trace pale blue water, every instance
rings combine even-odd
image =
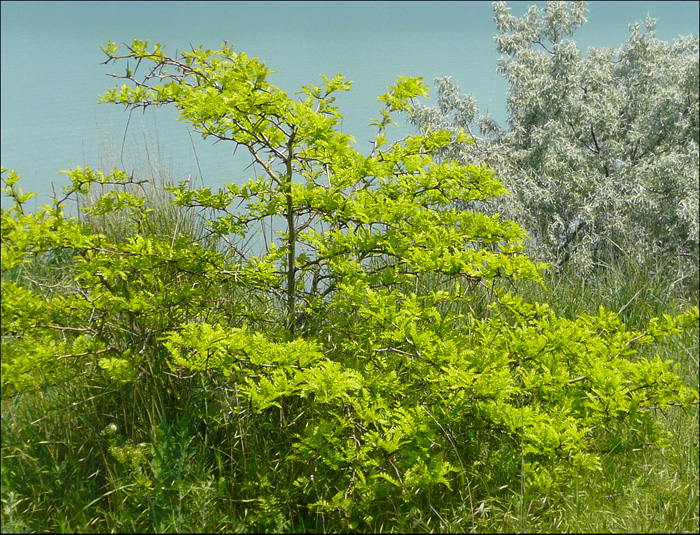
[[[121,107],[96,104],[97,96],[117,82],[105,75],[114,69],[100,64],[105,58],[99,47],[110,39],[120,44],[138,38],[163,43],[168,53],[201,44],[216,50],[225,39],[238,50],[259,57],[279,73],[269,80],[291,94],[307,83],[319,84],[321,72],[330,77],[340,72],[354,82],[352,91],[337,98],[345,119],[342,130],[356,136],[358,149],[366,151],[375,131],[367,126],[370,118],[378,116],[377,96],[400,76],[422,76],[431,88],[434,77],[450,75],[463,92],[474,93],[481,108],[503,125],[506,118],[505,99],[507,84],[497,72],[491,2],[1,2],[1,164],[23,175],[22,189],[41,193],[29,208],[48,201],[54,183],[60,188],[68,179],[57,171],[81,165],[118,165],[128,115]],[[175,110],[163,108],[133,115],[127,134],[123,161],[127,170],[150,154],[172,170],[174,180],[186,179],[190,173],[212,188],[231,181],[241,182],[251,174],[243,171],[249,160],[233,161],[233,146],[202,141],[185,123],[175,121]],[[646,18],[647,13],[658,19],[657,34],[664,41],[699,31],[698,2],[666,2],[590,2],[587,24],[577,33],[576,41],[583,50],[588,46],[621,46],[628,34],[628,23]],[[514,14],[521,15],[531,2],[511,2]],[[413,133],[412,128],[403,125],[394,138]]]

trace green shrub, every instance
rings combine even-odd
[[[172,103],[200,132],[247,148],[262,175],[241,185],[229,184],[219,191],[171,187],[177,206],[214,211],[207,230],[228,243],[246,242],[268,220],[277,231],[257,254],[205,247],[185,237],[138,234],[116,241],[63,214],[60,201],[36,214],[25,214],[14,171],[2,180],[15,206],[2,212],[2,397],[82,380],[119,392],[116,414],[134,414],[122,396],[131,396],[149,418],[124,417],[99,436],[110,467],[109,486],[93,503],[130,491],[107,506],[113,515],[122,507],[141,515],[128,529],[182,529],[180,501],[195,488],[225,514],[217,526],[271,531],[445,529],[457,503],[470,503],[472,528],[479,519],[473,504],[488,497],[490,480],[520,496],[552,494],[579,475],[601,470],[604,455],[668,443],[668,433],[654,417],[655,411],[698,404],[698,392],[684,384],[671,360],[637,355],[637,349],[698,326],[698,308],[653,319],[641,330],[628,330],[618,315],[604,308],[565,319],[543,303],[525,301],[504,287],[514,281],[542,283],[541,270],[522,253],[525,233],[517,224],[459,206],[503,194],[503,187],[488,168],[432,159],[453,137],[444,130],[389,143],[385,140],[392,114],[426,91],[420,79],[402,78],[383,95],[375,146],[365,157],[337,129],[340,118],[332,93],[350,88],[342,76],[303,89],[304,101],[293,100],[268,82],[266,65],[224,46],[219,52],[197,49],[173,59],[137,40],[123,57],[111,42],[104,50],[112,61],[131,59],[154,64],[147,78],[107,93],[103,99],[133,107]],[[148,217],[147,204],[132,191],[133,179],[118,170],[110,175],[80,167],[72,171],[66,195],[86,194],[92,185],[115,185],[88,209],[92,215],[126,212],[138,222]],[[72,290],[50,294],[42,281],[5,279],[39,254],[73,250]],[[26,499],[10,473],[8,491]]]

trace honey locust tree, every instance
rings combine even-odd
[[[39,216],[25,215],[15,173],[3,181],[16,206],[2,213],[3,274],[49,248],[76,250],[75,287],[64,296],[3,279],[3,356],[4,389],[21,390],[58,374],[55,362],[80,364],[98,354],[109,377],[125,383],[156,378],[149,360],[165,355],[170,373],[185,382],[187,373],[214,378],[236,393],[227,410],[206,424],[240,456],[219,463],[256,530],[286,524],[301,529],[371,529],[392,524],[406,526],[427,516],[452,518],[463,504],[484,496],[474,479],[498,477],[513,489],[525,481],[529,492],[547,493],[577,471],[599,469],[601,454],[651,443],[663,445],[666,436],[654,420],[654,409],[697,403],[697,392],[685,387],[670,363],[653,357],[633,358],[639,348],[698,324],[698,309],[654,321],[642,332],[629,331],[615,314],[605,310],[568,321],[541,303],[528,303],[504,290],[509,280],[541,282],[540,267],[523,255],[525,232],[518,224],[463,207],[506,193],[489,168],[433,158],[453,142],[467,142],[465,134],[436,130],[389,143],[386,136],[393,116],[427,91],[420,78],[401,78],[382,95],[375,142],[367,156],[354,149],[351,137],[339,131],[340,114],[333,95],[351,86],[341,75],[304,87],[296,100],[267,81],[271,72],[263,63],[225,45],[218,52],[198,48],[169,58],[160,46],[135,40],[122,55],[111,41],[104,49],[109,62],[127,63],[124,85],[108,92],[100,99],[134,108],[172,104],[203,136],[230,142],[248,153],[259,175],[218,189],[190,189],[183,183],[171,188],[177,205],[211,213],[208,229],[231,248],[226,252],[208,250],[178,238],[164,239],[140,235],[120,243],[107,243],[81,223],[64,217],[60,202]],[[120,170],[108,176],[89,169],[74,169],[67,194],[86,192],[91,184],[112,183],[118,188],[100,197],[92,212],[127,211],[138,222],[145,214],[138,197],[118,189],[132,180]],[[258,308],[214,299],[218,285],[267,297]],[[259,251],[241,248],[253,234],[264,237]],[[265,221],[275,230],[274,237],[260,230]]]
[[[455,144],[442,156],[470,163],[485,162],[496,171],[512,195],[497,199],[493,208],[522,224],[530,232],[543,259],[559,266],[569,261],[583,274],[619,255],[621,250],[643,266],[655,257],[667,259],[679,278],[691,281],[698,277],[698,201],[699,195],[698,108],[698,35],[683,36],[671,44],[657,39],[654,20],[631,24],[628,40],[617,49],[590,47],[584,57],[573,39],[576,30],[586,23],[586,2],[551,2],[542,8],[531,6],[521,19],[511,14],[504,2],[494,2],[497,50],[502,54],[497,66],[508,82],[508,126],[502,130],[492,119],[480,116],[473,96],[461,94],[449,77],[437,78],[438,105],[430,108],[418,103],[411,111],[411,122],[422,129],[479,130],[482,138],[471,144]]]

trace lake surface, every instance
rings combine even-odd
[[[247,159],[235,161],[232,145],[203,141],[185,122],[177,122],[175,109],[163,108],[134,113],[127,129],[128,112],[118,105],[97,105],[97,96],[118,82],[106,76],[115,67],[101,65],[105,58],[99,47],[111,39],[120,45],[136,38],[164,44],[168,55],[193,45],[218,49],[224,40],[251,56],[257,56],[278,73],[267,79],[292,95],[304,84],[319,84],[321,73],[331,77],[338,73],[353,81],[353,91],[340,94],[337,101],[344,116],[343,131],[355,136],[358,149],[367,153],[375,130],[367,126],[370,117],[377,117],[380,107],[375,98],[400,76],[422,76],[432,90],[434,77],[449,75],[464,93],[474,93],[481,110],[505,125],[507,83],[496,71],[498,54],[493,40],[496,31],[490,2],[5,2],[1,2],[1,165],[22,175],[21,188],[41,194],[28,205],[34,210],[69,181],[57,171],[78,166],[137,168],[151,162],[166,168],[176,182],[191,175],[213,189],[227,182],[241,183],[250,176]],[[657,19],[657,37],[667,41],[699,31],[698,2],[593,2],[589,4],[588,22],[574,37],[581,50],[591,46],[620,46],[628,36],[628,23],[651,16]],[[522,15],[528,5],[544,2],[508,2],[516,15]],[[404,124],[393,133],[396,138],[415,132]]]

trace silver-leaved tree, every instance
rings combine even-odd
[[[630,25],[630,36],[621,48],[590,48],[584,55],[573,40],[574,32],[586,22],[586,2],[548,2],[544,8],[532,6],[518,19],[503,2],[495,2],[496,44],[501,56],[498,69],[509,81],[507,128],[502,129],[491,119],[480,115],[473,96],[461,94],[449,77],[437,78],[438,106],[428,107],[418,103],[411,109],[411,122],[423,130],[462,129],[481,135],[475,144],[454,143],[442,156],[468,163],[483,162],[495,170],[512,194],[494,199],[489,208],[521,223],[530,232],[535,250],[542,259],[561,267],[568,262],[580,273],[589,273],[624,254],[641,265],[662,258],[678,270],[677,277],[693,281],[698,273],[698,35],[683,37],[670,44],[656,38],[654,19]]]

